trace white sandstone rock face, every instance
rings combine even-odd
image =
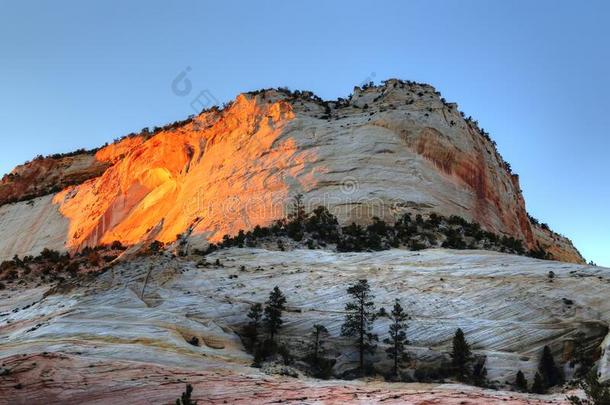
[[[68,232],[69,221],[59,212],[59,205],[53,203],[53,196],[49,195],[29,200],[0,206],[0,261],[7,260],[16,255],[20,257],[28,255],[37,255],[45,248],[61,251],[65,250],[66,236]]]
[[[108,167],[100,176],[67,188],[54,196],[53,201],[60,208],[62,228],[66,218],[69,223],[68,230],[57,235],[71,251],[118,240],[125,244],[135,244],[148,237],[151,229],[162,223],[156,239],[168,243],[190,228],[192,245],[204,246],[207,240],[218,241],[225,235],[267,224],[284,216],[291,197],[301,192],[308,209],[324,204],[344,223],[365,223],[375,216],[390,220],[406,211],[424,214],[434,212],[448,216],[454,214],[478,222],[487,230],[524,240],[528,248],[545,247],[559,261],[584,262],[577,250],[563,237],[547,237],[529,223],[517,177],[510,174],[493,145],[472,122],[462,118],[455,104],[445,103],[431,86],[389,80],[382,86],[355,90],[350,101],[324,103],[307,93],[296,96],[273,90],[239,95],[231,106],[221,111],[207,111],[187,122],[149,137],[133,137],[101,149],[94,157]],[[0,259],[37,250],[43,242],[37,232],[31,232],[28,241],[15,242],[21,231],[6,234],[0,245]],[[0,229],[10,229],[9,216],[0,217]],[[2,206],[5,213],[20,209],[21,205]]]
[[[601,343],[604,354],[599,363],[603,379],[610,379],[607,330],[610,314],[610,269],[540,260],[491,252],[434,249],[417,252],[394,250],[371,253],[336,253],[319,250],[272,251],[263,249],[234,249],[218,251],[205,259],[210,264],[202,266],[198,257],[174,258],[156,256],[120,263],[85,285],[49,293],[45,287],[24,286],[0,291],[0,363],[11,369],[9,376],[0,380],[0,398],[50,398],[48,403],[72,402],[84,398],[100,404],[123,397],[152,402],[170,402],[179,396],[186,380],[195,383],[197,398],[212,403],[247,403],[261,397],[260,403],[270,403],[279,399],[291,399],[296,403],[412,403],[432,398],[454,404],[467,399],[479,403],[562,403],[566,394],[537,397],[448,385],[443,386],[304,380],[267,376],[249,366],[253,360],[244,350],[237,333],[247,321],[246,314],[251,304],[265,301],[270,290],[277,284],[288,298],[281,338],[298,353],[305,344],[313,323],[324,324],[330,332],[329,353],[337,359],[336,371],[343,371],[355,365],[355,353],[349,341],[339,336],[349,285],[365,277],[371,285],[377,307],[390,308],[395,298],[399,298],[412,319],[408,323],[409,350],[418,365],[438,358],[448,351],[455,328],[462,327],[476,354],[487,356],[488,377],[503,386],[505,381],[513,382],[516,371],[521,369],[531,382],[543,345],[550,345],[558,363],[568,362],[570,339],[579,331],[585,332],[590,342]],[[379,369],[388,366],[381,343],[374,360]],[[374,326],[382,341],[388,325],[381,319]],[[198,338],[200,347],[187,343],[193,336]],[[552,283],[547,272],[554,271]],[[222,266],[213,265],[217,258]]]
[[[110,163],[104,154],[93,155],[93,151],[80,150],[66,155],[55,155],[44,158],[40,156],[31,161],[16,167],[0,180],[0,206],[12,202],[27,200],[53,193],[70,185],[80,184],[91,178],[98,177],[109,167]]]

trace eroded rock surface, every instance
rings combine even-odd
[[[328,327],[330,353],[337,358],[336,373],[354,367],[356,357],[350,342],[339,336],[348,285],[363,277],[369,279],[377,306],[389,308],[398,297],[411,317],[407,333],[411,344],[408,349],[419,365],[446,355],[455,329],[461,326],[477,354],[487,356],[488,377],[506,391],[517,370],[522,370],[531,382],[543,345],[551,346],[557,361],[563,364],[569,360],[569,341],[580,330],[604,349],[600,364],[603,380],[610,377],[606,334],[610,311],[610,269],[540,260],[491,252],[434,249],[417,252],[394,250],[371,253],[336,253],[319,250],[276,251],[238,248],[218,251],[202,262],[200,257],[173,258],[162,256],[141,257],[118,265],[84,284],[50,291],[46,286],[14,286],[0,292],[0,365],[9,372],[0,378],[0,398],[19,403],[45,398],[47,403],[79,402],[108,403],[124,398],[131,403],[170,403],[178,397],[187,381],[195,384],[196,398],[214,403],[272,403],[281,400],[290,403],[565,403],[563,393],[540,397],[454,385],[391,384],[378,381],[320,381],[308,378],[295,379],[267,375],[249,366],[253,359],[246,353],[236,332],[247,322],[246,314],[251,303],[264,302],[270,290],[277,284],[289,299],[281,336],[296,354],[303,348],[314,322]],[[374,359],[378,369],[388,366],[381,344]],[[388,327],[383,320],[376,322],[375,331],[383,339]],[[187,342],[197,336],[199,347]],[[574,370],[564,367],[567,376]]]

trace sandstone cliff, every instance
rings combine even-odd
[[[266,224],[283,216],[290,197],[301,192],[309,208],[324,204],[343,222],[365,222],[375,215],[389,220],[402,212],[453,214],[478,222],[489,231],[521,238],[529,249],[541,247],[551,252],[557,260],[583,262],[582,257],[567,239],[534,227],[529,221],[517,176],[512,174],[487,135],[471,119],[465,119],[454,104],[446,103],[431,86],[389,79],[384,85],[355,89],[350,99],[325,102],[308,92],[293,93],[281,90],[267,90],[243,94],[223,110],[212,109],[178,125],[155,133],[126,138],[101,149],[94,155],[75,156],[70,162],[47,160],[27,166],[29,175],[5,179],[0,190],[0,229],[6,237],[0,243],[0,259],[36,252],[42,249],[44,229],[52,223],[58,233],[44,240],[51,248],[74,250],[118,240],[126,244],[137,243],[154,232],[154,238],[164,242],[175,241],[177,234],[190,230],[191,243],[204,245],[206,240],[217,241],[225,234]],[[53,192],[62,189],[52,196],[9,204],[5,203],[40,194],[40,188]]]

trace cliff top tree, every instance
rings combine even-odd
[[[396,378],[398,376],[399,368],[402,363],[409,360],[409,356],[404,347],[409,343],[406,336],[406,332],[407,326],[406,322],[408,318],[407,314],[403,309],[398,299],[396,299],[391,314],[384,314],[391,320],[391,324],[389,328],[389,338],[384,339],[384,343],[391,345],[386,350],[387,355],[393,362],[393,374]]]
[[[360,372],[364,372],[364,356],[366,352],[373,353],[376,347],[373,342],[378,340],[378,336],[371,332],[373,324],[376,318],[375,306],[372,300],[374,297],[370,291],[370,287],[367,280],[364,279],[351,286],[347,290],[348,294],[352,297],[352,301],[348,302],[345,307],[346,312],[345,321],[341,329],[341,335],[356,338],[356,343],[359,353],[359,368]]]
[[[465,338],[463,331],[459,327],[455,333],[452,344],[452,350],[451,354],[452,360],[452,365],[456,376],[461,382],[467,379],[470,373],[469,367],[472,360],[472,355],[470,347]]]
[[[285,309],[286,298],[277,285],[271,292],[264,308],[264,323],[270,336],[271,342],[279,331],[283,323],[282,317],[282,313]]]

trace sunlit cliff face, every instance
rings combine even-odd
[[[461,116],[456,105],[445,103],[432,87],[390,80],[383,86],[355,90],[350,102],[322,102],[308,93],[294,96],[275,90],[240,95],[233,104],[222,110],[210,110],[177,127],[148,136],[135,136],[102,148],[93,156],[77,156],[61,162],[46,161],[22,167],[23,177],[0,184],[0,205],[4,196],[18,197],[44,184],[54,185],[47,166],[57,172],[61,191],[53,197],[53,207],[41,199],[35,215],[22,203],[0,206],[0,229],[27,228],[31,237],[20,234],[0,245],[0,257],[30,253],[44,246],[74,250],[118,240],[127,245],[156,239],[165,242],[175,241],[178,234],[188,233],[194,245],[220,240],[224,234],[233,234],[283,218],[292,196],[302,193],[308,210],[324,204],[344,223],[365,223],[375,216],[391,221],[406,211],[424,214],[458,215],[481,224],[486,230],[523,239],[530,249],[540,244],[561,260],[582,262],[582,258],[567,239],[533,226],[528,220],[517,177],[509,173],[490,140],[481,134],[476,126]],[[54,223],[52,235],[39,238]]]
[[[59,193],[53,201],[60,205],[60,212],[70,220],[69,236],[67,244],[72,250],[117,240],[127,244],[137,243],[155,228],[155,239],[165,242],[175,241],[177,235],[192,227],[199,234],[216,241],[226,233],[249,228],[256,224],[268,222],[273,200],[283,201],[288,199],[292,187],[309,187],[305,184],[290,184],[272,173],[282,172],[284,176],[303,177],[302,181],[309,181],[307,176],[300,176],[306,162],[315,160],[315,154],[296,155],[297,145],[290,136],[283,136],[286,127],[294,118],[291,106],[284,101],[262,102],[254,97],[240,96],[232,107],[222,112],[207,112],[177,131],[161,132],[145,142],[127,140],[104,148],[96,154],[99,159],[113,159],[118,153],[125,155],[100,177]],[[133,147],[125,148],[123,142],[134,143]],[[283,215],[282,205],[276,215]],[[251,198],[251,204],[243,203]]]

